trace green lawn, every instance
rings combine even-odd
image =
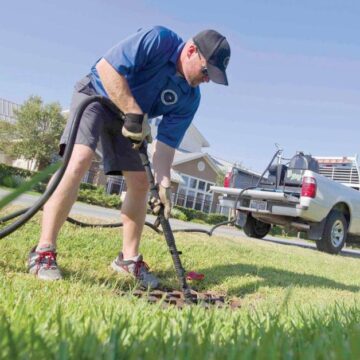
[[[235,297],[241,299],[241,309],[235,310],[214,308],[207,310],[199,306],[189,306],[182,310],[171,308],[163,309],[160,304],[151,305],[130,295],[135,285],[131,280],[121,278],[110,271],[109,265],[121,247],[120,229],[82,229],[66,223],[59,239],[58,260],[66,278],[57,283],[39,282],[26,272],[25,260],[30,247],[36,243],[39,233],[39,217],[26,225],[0,242],[0,359],[25,359],[117,359],[199,359],[279,359],[317,359],[360,358],[360,259],[341,256],[332,256],[308,249],[280,245],[238,237],[208,237],[202,234],[176,234],[178,248],[183,251],[182,259],[186,269],[205,273],[205,280],[195,286],[200,290],[214,290],[227,294],[228,299]],[[172,262],[163,238],[150,230],[146,230],[142,242],[141,251],[153,271],[161,277],[166,285],[178,286]],[[128,290],[128,296],[120,298],[118,290]]]

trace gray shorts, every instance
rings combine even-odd
[[[132,149],[131,142],[121,134],[121,123],[115,114],[110,110],[97,102],[93,102],[87,107],[82,116],[75,143],[88,146],[102,156],[105,175],[121,175],[123,171],[145,171],[139,157],[138,151]],[[64,153],[69,134],[76,110],[80,102],[89,96],[97,95],[88,76],[76,83],[71,104],[69,118],[60,141],[60,149],[59,153],[62,157]]]

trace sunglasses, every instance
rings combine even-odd
[[[201,70],[202,74],[206,77],[209,77],[208,68],[204,65],[202,65]],[[199,56],[199,59],[202,60],[202,58],[200,54],[199,49],[197,52]]]

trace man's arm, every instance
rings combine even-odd
[[[155,182],[160,185],[166,188],[169,188],[171,184],[171,180],[170,173],[171,167],[174,157],[175,149],[171,147],[160,141],[155,141],[154,145],[153,160],[153,165],[155,176]]]
[[[100,60],[96,66],[101,82],[110,98],[115,104],[125,115],[122,131],[123,136],[129,138],[132,143],[133,148],[139,148],[143,140],[147,139],[148,143],[152,143],[151,130],[147,120],[147,115],[143,113],[143,112],[132,94],[125,77],[118,73],[104,58]]]
[[[97,63],[96,68],[102,83],[106,91],[110,98],[123,113],[143,114],[142,110],[136,101],[131,92],[126,79],[123,75],[119,74],[104,58]]]
[[[171,183],[170,172],[175,152],[175,149],[171,147],[160,141],[156,141],[154,145],[153,161],[153,165],[155,176],[155,182],[159,185],[158,189],[159,199],[155,197],[150,197],[150,205],[152,209],[154,214],[159,214],[161,207],[161,202],[164,207],[164,215],[166,219],[169,219],[171,213],[172,201]]]

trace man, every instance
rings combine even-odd
[[[44,280],[58,280],[62,277],[56,261],[56,239],[59,231],[76,199],[81,180],[91,164],[97,145],[102,153],[105,175],[123,175],[127,185],[127,192],[121,210],[123,225],[123,249],[111,265],[114,270],[122,274],[130,274],[136,278],[143,287],[156,288],[160,282],[150,271],[139,252],[139,244],[145,220],[147,194],[149,185],[136,148],[146,139],[151,142],[150,128],[146,117],[164,116],[158,128],[157,140],[154,145],[153,164],[155,180],[159,187],[160,200],[164,207],[165,216],[169,218],[171,207],[170,172],[175,150],[179,145],[197,110],[200,100],[199,85],[210,80],[220,84],[229,85],[225,71],[230,57],[230,47],[225,37],[213,30],[202,31],[186,43],[174,32],[164,27],[158,26],[149,29],[143,29],[114,46],[93,66],[89,75],[76,84],[71,106],[69,120],[60,142],[60,155],[64,153],[75,111],[80,102],[88,96],[96,94],[109,97],[113,102],[126,115],[123,128],[114,113],[97,102],[89,105],[83,114],[72,155],[64,176],[58,187],[44,207],[40,240],[38,246],[33,248],[29,256],[29,272]],[[160,205],[155,203],[155,212],[159,211]]]

